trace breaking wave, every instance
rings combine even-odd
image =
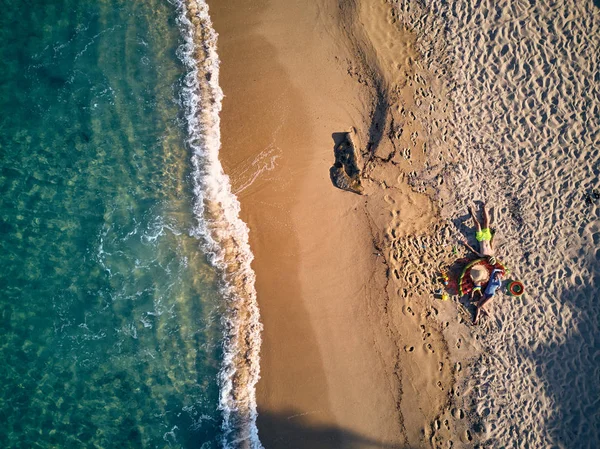
[[[219,60],[217,52],[217,35],[212,26],[207,4],[201,0],[181,0],[174,2],[178,13],[177,22],[181,30],[184,43],[178,48],[178,55],[187,70],[181,91],[182,104],[185,111],[187,130],[187,145],[190,149],[193,169],[194,211],[197,222],[191,233],[199,240],[211,263],[219,270],[221,277],[221,292],[226,302],[224,318],[223,361],[219,376],[220,390],[219,406],[223,415],[223,448],[241,448],[262,449],[256,424],[257,411],[256,407],[255,386],[259,378],[259,356],[262,326],[260,322],[255,289],[255,274],[251,267],[253,256],[248,241],[249,228],[239,217],[240,205],[219,160],[219,152],[221,145],[220,122],[223,94],[219,84]]]

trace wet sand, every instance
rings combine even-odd
[[[414,37],[398,25],[390,6],[372,0],[340,7],[333,1],[236,1],[210,4],[214,25],[220,35],[221,85],[225,94],[222,116],[222,162],[242,205],[242,218],[250,226],[261,318],[264,326],[261,356],[261,379],[258,384],[259,436],[265,448],[426,447],[442,412],[450,413],[454,382],[462,360],[476,348],[467,335],[451,303],[432,302],[430,289],[416,287],[436,275],[411,259],[421,257],[431,261],[429,268],[452,254],[435,205],[429,196],[410,187],[410,172],[423,169],[428,157],[424,144],[429,137],[423,110],[442,120],[443,116],[415,102],[416,81],[427,77],[415,65]],[[333,187],[329,171],[334,161],[334,148],[353,127],[356,158],[361,169],[362,195]],[[427,241],[434,252],[422,256]],[[465,413],[455,410],[458,421]]]
[[[598,128],[592,118],[598,109],[597,66],[598,6],[564,0],[560,7],[485,1],[476,7],[462,2],[445,4],[364,0],[355,2],[280,0],[253,3],[237,0],[226,5],[211,4],[222,62],[222,85],[226,96],[223,112],[223,162],[242,204],[243,219],[249,224],[264,332],[258,397],[260,441],[268,448],[397,447],[507,447],[518,442],[535,447],[594,447],[598,441],[597,368],[599,230]],[[480,326],[472,327],[473,307],[464,297],[440,301],[439,271],[450,268],[452,279],[468,259],[458,240],[467,237],[473,242],[473,224],[465,210],[468,202],[493,204],[500,258],[509,265],[511,278],[524,281],[526,292],[522,298],[499,297]],[[329,170],[336,159],[335,174],[360,171],[360,175],[332,179],[337,185],[362,194],[334,188]]]

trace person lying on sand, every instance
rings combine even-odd
[[[490,315],[488,311],[485,306],[491,303],[497,290],[501,286],[503,275],[502,270],[498,269],[494,269],[490,277],[490,280],[485,290],[483,298],[480,300],[476,307],[475,316],[472,324],[478,324],[479,320],[480,312],[484,313],[488,316]]]
[[[470,295],[471,301],[475,301],[476,299],[475,295],[478,294],[480,300],[483,296],[483,292],[482,289],[483,285],[489,278],[489,272],[484,266],[480,265],[476,265],[470,269],[470,273],[469,273],[474,286],[472,290]]]
[[[463,238],[462,242],[467,248],[480,257],[488,257],[491,265],[495,265],[495,251],[493,243],[493,237],[490,228],[490,224],[489,215],[484,202],[483,207],[483,228],[477,218],[472,207],[470,205],[468,209],[476,225],[476,238],[480,246],[480,251],[477,251],[466,242]]]

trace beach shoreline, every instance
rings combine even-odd
[[[426,193],[410,185],[410,171],[421,170],[426,162],[422,116],[413,96],[419,79],[415,66],[414,36],[395,22],[391,5],[365,1],[342,8],[325,0],[309,6],[303,1],[276,1],[247,3],[240,0],[223,5],[209,3],[218,37],[223,94],[221,161],[242,206],[241,215],[249,227],[262,324],[261,375],[257,388],[259,438],[265,447],[420,447],[428,445],[436,430],[434,420],[450,410],[451,392],[457,376],[456,361],[475,348],[466,335],[458,338],[453,307],[446,303],[433,308],[429,291],[408,292],[416,281],[432,277],[421,268],[416,277],[402,267],[398,252],[403,244],[405,257],[415,257],[423,249],[403,243],[431,239],[441,226],[436,204]],[[361,170],[362,195],[335,188],[328,172],[334,161],[334,149],[349,133]],[[449,349],[448,337],[467,341],[460,351]],[[413,153],[402,152],[399,145],[411,145]]]

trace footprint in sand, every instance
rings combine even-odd
[[[411,134],[410,139],[413,146],[416,146],[418,137],[419,137],[419,133],[416,131],[412,133]]]
[[[403,309],[402,308],[404,314],[408,316],[415,316],[415,314],[411,307],[409,306],[404,306]]]
[[[455,419],[459,420],[463,419],[465,415],[464,414],[463,410],[459,408],[454,408],[451,413],[454,418]]]
[[[384,194],[384,201],[390,205],[392,205],[396,203],[395,199],[393,199],[390,195],[386,194],[385,196]]]
[[[403,133],[403,129],[402,127],[398,127],[394,133],[394,136],[396,140],[399,140],[401,137]]]
[[[433,307],[431,307],[428,311],[426,315],[426,317],[432,316],[437,316],[439,312],[437,308]]]

